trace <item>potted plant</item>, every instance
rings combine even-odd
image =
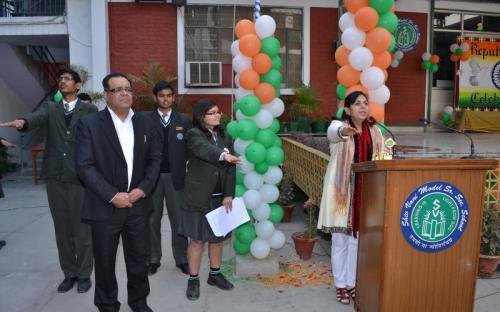
[[[292,234],[292,238],[294,242],[295,248],[297,253],[302,260],[307,260],[311,257],[313,249],[316,239],[317,227],[316,229],[317,224],[316,213],[317,207],[313,200],[309,199],[304,203],[304,209],[306,209],[306,228],[301,232],[296,232]]]
[[[500,216],[499,203],[485,204],[483,214],[483,228],[480,247],[479,270],[480,275],[487,276],[491,276],[495,271],[498,265],[500,258]]]
[[[279,205],[283,208],[284,214],[282,222],[290,222],[295,205],[293,201],[295,196],[295,185],[293,181],[292,177],[283,170],[284,172],[282,180],[279,186],[279,196],[277,201]]]
[[[328,120],[326,117],[322,116],[316,116],[314,117],[313,117],[311,126],[313,134],[314,133],[326,133],[327,129],[329,125]]]
[[[309,85],[304,85],[294,89],[295,99],[290,109],[296,120],[298,124],[298,131],[309,132],[310,125],[310,121],[306,116],[311,114],[319,107],[319,102],[316,91]]]

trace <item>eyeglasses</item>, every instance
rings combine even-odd
[[[210,116],[218,115],[221,116],[223,115],[223,113],[218,111],[219,112],[209,112],[205,113],[205,115]]]
[[[107,92],[114,93],[120,93],[124,91],[127,93],[133,93],[133,89],[130,87],[118,87],[116,88],[104,90]]]
[[[57,81],[57,82],[66,81],[70,81],[74,80],[73,77],[69,76],[62,76],[58,78]]]

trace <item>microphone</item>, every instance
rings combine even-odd
[[[418,119],[425,125],[433,125],[439,128],[448,130],[457,133],[461,134],[467,137],[470,141],[470,154],[467,156],[461,158],[479,158],[479,156],[475,154],[475,146],[472,137],[468,134],[463,131],[458,130],[432,121],[425,118],[426,117],[422,117]]]
[[[381,127],[388,132],[390,136],[394,143],[395,144],[391,147],[390,147],[392,152],[393,158],[395,159],[399,158],[396,155],[397,150],[396,145],[396,140],[394,135],[391,130],[389,130],[386,126],[381,123],[377,122],[374,117],[369,117],[371,123],[372,122],[380,126]]]

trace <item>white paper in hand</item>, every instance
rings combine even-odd
[[[234,229],[240,225],[250,220],[249,216],[242,198],[240,197],[235,197],[232,202],[232,209],[228,214],[226,211],[224,206],[221,206],[205,215],[210,225],[212,230],[217,237],[221,237],[225,236]]]

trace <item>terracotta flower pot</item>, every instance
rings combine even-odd
[[[284,214],[283,218],[281,222],[290,222],[292,217],[293,211],[295,205],[294,204],[290,204],[288,205],[284,205],[282,206],[284,213]]]
[[[292,238],[294,242],[295,248],[297,253],[302,260],[307,260],[311,257],[314,244],[317,238],[316,237],[310,238],[304,238],[303,236],[303,232],[297,232],[292,234]]]
[[[480,255],[479,260],[479,271],[480,275],[488,277],[489,276],[493,275],[494,271],[495,272],[499,262],[500,258],[500,256],[492,256]]]

